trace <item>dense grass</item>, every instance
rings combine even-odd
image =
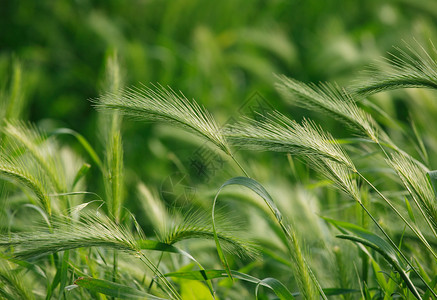
[[[2,33],[0,41],[7,46],[0,53],[0,229],[0,298],[9,299],[416,299],[437,299],[437,212],[436,129],[437,52],[432,42],[437,37],[432,26],[436,7],[428,1],[404,1],[394,2],[366,1],[360,9],[349,3],[339,8],[335,1],[298,3],[283,1],[253,3],[249,8],[243,1],[224,1],[218,4],[181,0],[166,6],[151,2],[128,5],[109,0],[97,5],[59,0],[54,4],[43,1],[21,5],[9,1],[0,12],[0,24],[10,24],[16,34]],[[51,16],[29,25],[39,13]]]
[[[101,112],[103,159],[80,134],[64,129],[46,134],[33,125],[15,119],[20,114],[19,103],[11,96],[4,103],[6,114],[2,129],[2,151],[0,169],[4,184],[3,236],[0,241],[3,251],[1,294],[8,299],[51,297],[74,299],[96,297],[171,299],[226,297],[235,298],[234,293],[267,297],[272,293],[282,299],[332,297],[369,299],[399,297],[407,299],[436,298],[436,258],[435,245],[437,241],[436,177],[423,162],[405,152],[374,118],[375,106],[366,106],[363,95],[397,87],[421,87],[422,77],[432,82],[433,60],[423,48],[423,56],[413,52],[406,61],[399,58],[391,71],[376,74],[381,79],[376,86],[374,79],[360,87],[349,89],[329,84],[309,85],[282,76],[278,78],[277,88],[286,101],[328,114],[349,128],[356,137],[337,139],[311,120],[295,121],[277,111],[268,112],[255,119],[247,118],[221,128],[207,110],[182,95],[160,86],[144,89],[125,89],[116,54],[108,55],[105,84],[107,92],[92,102]],[[123,203],[133,195],[124,187],[128,167],[123,164],[122,127],[124,115],[142,121],[154,121],[185,129],[209,143],[205,151],[219,150],[220,155],[240,168],[235,170],[233,178],[216,187],[214,201],[210,202],[212,194],[202,193],[183,207],[168,209],[162,199],[142,182],[137,186],[144,214],[133,213]],[[339,198],[333,213],[320,212],[317,217],[312,210],[304,218],[314,229],[298,226],[294,212],[287,209],[259,183],[253,166],[247,172],[235,150],[283,152],[298,157],[298,162],[289,156],[289,168],[295,172],[301,160],[314,170],[307,175],[323,178],[320,184],[336,187],[340,192],[329,196]],[[56,140],[60,134],[72,134],[98,169],[106,191],[105,196],[99,196],[84,184],[90,165],[69,148]],[[146,235],[136,219],[145,218],[156,233]],[[230,185],[253,191],[253,195],[240,194],[237,190],[222,196]],[[418,148],[427,158],[425,144],[415,130]],[[257,233],[255,222],[261,222],[267,227]],[[301,211],[294,199],[287,206]],[[7,115],[12,105],[15,111],[14,117]],[[307,244],[320,239],[307,252]],[[230,201],[226,207],[221,204],[223,197]],[[28,223],[39,219],[39,226]],[[30,210],[38,214],[29,219]],[[398,128],[408,138],[409,132]],[[308,194],[301,201],[310,201]],[[299,196],[294,190],[291,195]]]

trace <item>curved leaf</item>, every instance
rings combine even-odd
[[[398,259],[397,260],[397,255],[393,256],[393,253],[386,251],[386,246],[384,243],[380,243],[380,239],[387,244],[387,243],[378,237],[379,239],[370,238],[368,239],[360,237],[348,235],[338,235],[337,237],[339,238],[353,241],[369,247],[373,249],[383,256],[400,275],[405,282],[409,289],[413,294],[413,295],[419,299],[421,298],[416,288],[404,270],[401,266]]]
[[[55,135],[66,134],[74,136],[81,145],[90,156],[91,158],[102,171],[103,166],[102,162],[99,157],[90,144],[85,138],[84,136],[73,130],[68,128],[59,128],[50,134]]]
[[[157,297],[142,291],[133,288],[128,286],[116,283],[109,281],[88,277],[80,277],[75,281],[73,286],[66,287],[70,289],[74,288],[74,285],[85,288],[93,292],[104,294],[113,297],[124,299],[144,299],[159,300],[163,300],[164,298]]]
[[[350,223],[336,220],[328,218],[322,218],[335,226],[339,229],[344,233],[348,231],[356,235],[362,239],[367,241],[375,245],[384,252],[386,256],[387,256],[398,265],[404,267],[398,256],[394,248],[387,242],[377,235],[357,225]]]
[[[273,290],[278,297],[285,300],[294,299],[290,292],[289,291],[281,282],[274,278],[265,278],[258,283],[256,287],[255,293],[258,300],[258,291],[260,286],[264,286],[269,288]]]
[[[307,291],[310,296],[312,287],[309,281],[311,280],[317,288],[323,299],[327,299],[319,283],[308,264],[304,258],[297,244],[294,240],[294,236],[290,230],[289,226],[283,223],[283,217],[272,198],[262,185],[253,179],[246,177],[235,177],[226,181],[219,189],[214,199],[212,211],[212,223],[217,250],[222,263],[229,277],[232,279],[232,274],[220,244],[216,230],[215,219],[215,207],[218,196],[223,188],[230,185],[239,185],[244,186],[250,189],[262,198],[274,215],[277,221],[288,240],[294,246],[294,250],[297,252],[295,256],[299,256],[298,262],[302,264],[299,267],[299,271],[304,274],[298,274],[307,279],[305,283],[299,286],[303,291]]]
[[[260,285],[269,288],[281,299],[294,299],[294,297],[290,291],[279,281],[273,278],[259,279],[250,275],[233,270],[229,270],[233,277],[237,279],[257,284],[256,293]],[[205,280],[217,278],[223,278],[228,277],[228,271],[224,270],[200,270],[198,271],[174,272],[165,274],[164,276],[169,277],[175,277],[193,280]]]
[[[282,215],[274,203],[271,197],[265,189],[256,181],[250,178],[244,177],[236,177],[228,180],[219,188],[214,199],[212,211],[212,223],[215,243],[217,248],[218,254],[223,265],[230,278],[232,278],[232,274],[220,244],[216,228],[215,219],[215,208],[218,197],[222,189],[230,185],[241,185],[246,187],[250,189],[260,196],[266,203],[275,216],[278,222],[281,223],[282,219]]]

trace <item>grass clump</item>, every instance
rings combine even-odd
[[[332,84],[307,84],[282,76],[278,77],[277,89],[287,102],[329,115],[360,135],[361,139],[340,139],[308,118],[298,122],[286,114],[274,111],[258,119],[244,118],[223,128],[204,107],[169,88],[158,85],[148,88],[125,88],[123,73],[115,53],[107,55],[103,96],[94,101],[101,123],[101,151],[96,151],[82,135],[65,129],[53,132],[73,134],[91,158],[92,165],[81,159],[69,165],[75,151],[36,126],[16,119],[18,112],[10,113],[1,125],[2,145],[0,156],[0,172],[8,193],[2,193],[3,203],[0,243],[3,259],[0,269],[0,294],[7,299],[61,299],[108,298],[190,299],[193,286],[203,298],[237,298],[243,294],[262,298],[303,299],[388,299],[395,296],[404,299],[436,299],[437,257],[435,250],[437,234],[436,182],[432,167],[417,159],[403,139],[408,131],[392,137],[393,129],[378,123],[363,97],[380,91],[406,87],[435,88],[435,61],[425,52],[413,52],[392,60],[393,69],[358,88],[348,89]],[[123,133],[124,116],[180,127],[200,136],[238,164],[245,177],[233,174],[225,182],[213,181],[188,200],[187,207],[170,209],[147,179],[133,174],[123,158],[129,153]],[[288,154],[288,164],[264,166],[250,155],[257,151]],[[301,201],[305,214],[299,210],[293,191],[305,189],[323,208],[313,213],[306,201]],[[283,174],[289,191],[282,193],[262,176],[263,172],[276,180]],[[30,209],[44,217],[45,223],[34,224],[35,216],[23,214],[24,209]],[[23,281],[32,281],[35,285],[21,285],[16,274],[26,273]],[[235,157],[236,149],[244,151],[244,162]],[[317,233],[304,230],[309,219]],[[264,227],[249,240],[247,232]],[[17,96],[13,92],[9,103],[17,103]],[[167,155],[180,164],[175,155]],[[419,148],[426,148],[427,143],[420,143]],[[249,165],[250,175],[242,165]]]

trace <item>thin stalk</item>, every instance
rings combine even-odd
[[[368,282],[369,268],[369,258],[367,254],[363,252],[360,252],[362,267],[362,279],[365,284],[369,283]],[[361,226],[366,229],[368,228],[368,223],[366,219],[366,213],[363,209],[359,209],[362,207],[358,206],[359,211],[358,213],[361,217]],[[367,201],[367,197],[364,197],[364,199],[363,199],[363,195],[361,195],[361,199],[365,204],[365,206],[367,206],[369,201]]]
[[[415,203],[422,215],[428,225],[436,238],[437,238],[437,234],[434,228],[430,222],[429,218],[427,218],[425,213],[412,192],[407,186],[406,186]],[[406,156],[412,159],[421,166],[421,167],[426,169],[426,166],[425,166],[420,162],[413,158],[395,145],[392,145],[393,149],[397,151],[398,153]],[[378,141],[378,145],[381,149],[385,156],[389,159],[390,159],[387,153],[380,143]],[[422,234],[419,231],[420,235]],[[435,254],[434,257],[436,258]]]
[[[238,166],[242,171],[245,175],[246,177],[250,178],[249,174],[248,174],[242,166],[231,152],[230,152],[228,153],[227,153]]]
[[[362,252],[360,252],[361,259],[362,265],[362,277],[363,283],[367,284],[368,280],[369,266],[369,259],[366,253]]]
[[[408,191],[412,197],[412,198],[422,215],[425,220],[426,224],[427,223],[435,237],[437,238],[437,234],[429,219],[426,215],[424,211],[421,206],[422,205],[419,205],[418,201],[414,195],[414,194],[407,185],[405,185]],[[419,232],[420,234],[420,231]]]
[[[436,298],[437,294],[433,290],[414,267],[403,253],[393,241],[390,237],[373,216],[362,203],[359,199],[356,199],[368,215],[394,248],[401,256],[408,265],[426,286]],[[379,196],[383,198],[396,213],[406,224],[422,241],[425,245],[431,252],[435,257],[435,254],[425,239],[423,241],[420,234],[419,236],[418,234],[405,219],[399,212],[383,194],[369,181],[359,172],[357,170],[357,174],[378,193]],[[421,299],[420,295],[417,299]]]
[[[384,195],[368,180],[361,173],[357,171],[357,174],[381,197],[389,206],[401,219],[413,232],[422,242],[425,246],[430,252],[437,261],[437,255],[433,250],[422,234],[415,229],[404,217]]]
[[[116,250],[114,250],[113,253],[113,264],[112,281],[115,282],[116,282],[117,277],[118,263],[118,254]]]
[[[320,295],[324,300],[328,300],[328,299],[325,294],[317,279],[311,269],[308,263],[305,258],[305,257],[302,256],[303,261],[311,279],[318,290]],[[293,236],[290,231],[284,224],[282,220],[278,220],[280,226],[282,230],[286,236],[289,243],[294,243],[294,239]],[[289,251],[293,251],[292,248],[294,248],[290,245],[287,245]]]
[[[148,289],[148,291],[149,293],[155,281],[155,277],[154,279],[153,277],[150,283]],[[162,260],[164,253],[162,252],[159,259],[157,264],[156,267],[158,268]]]
[[[163,282],[165,286],[168,290],[172,299],[182,300],[181,296],[179,294],[162,273],[141,251],[139,251],[137,253],[140,260],[148,266]]]
[[[116,250],[114,250],[113,253],[113,263],[112,278],[112,282],[116,283],[117,276],[118,262],[118,255]],[[110,298],[113,300],[115,300],[115,298],[113,297]]]
[[[434,292],[424,279],[421,276],[418,272],[412,265],[409,261],[385,231],[373,216],[362,203],[363,202],[359,202],[361,206],[384,235],[389,241],[390,243],[398,252],[411,268],[419,277],[423,282],[431,291],[434,295],[435,294]],[[421,297],[415,287],[410,280],[406,280],[406,284],[407,284],[410,290],[416,298],[421,299]]]

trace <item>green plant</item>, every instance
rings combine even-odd
[[[15,92],[4,105],[13,105],[15,114],[6,115],[2,127],[2,152],[0,156],[0,172],[4,183],[1,245],[3,249],[0,270],[0,293],[7,299],[59,298],[70,299],[96,298],[149,299],[197,299],[253,297],[268,298],[274,294],[281,299],[300,297],[311,299],[334,297],[345,299],[389,299],[394,296],[406,299],[436,299],[437,268],[435,246],[437,242],[436,173],[428,169],[427,164],[401,148],[373,115],[383,119],[388,117],[363,97],[373,93],[398,87],[436,87],[436,62],[424,49],[422,55],[415,52],[394,60],[394,69],[357,88],[349,90],[330,84],[310,85],[282,76],[278,77],[277,89],[287,102],[331,115],[359,137],[338,139],[308,119],[298,122],[277,111],[272,112],[257,120],[247,118],[221,128],[205,108],[166,87],[125,89],[116,54],[107,55],[104,94],[93,102],[100,112],[104,160],[82,135],[69,129],[58,129],[47,135],[35,126],[15,119],[21,115]],[[206,141],[239,169],[232,178],[213,188],[215,192],[203,193],[187,208],[168,210],[153,188],[136,179],[137,193],[144,211],[135,213],[127,207],[133,194],[127,187],[129,168],[123,162],[122,125],[124,116],[146,121],[158,121],[190,131]],[[303,219],[315,228],[310,231],[299,225],[297,216],[288,210],[298,210],[299,185],[289,202],[282,201],[256,180],[258,174],[240,160],[237,150],[281,152],[296,156],[312,168],[311,173],[298,170],[303,165],[289,157],[290,168],[298,178],[306,174],[322,177],[318,184],[336,187],[341,193],[334,193],[335,204],[346,203],[347,207],[334,216],[322,214],[320,219],[311,211]],[[74,136],[100,174],[105,195],[101,197],[86,187],[86,176],[91,167],[70,148],[56,140],[62,133]],[[248,240],[244,224],[248,223],[255,227],[258,221],[266,230]],[[138,222],[139,218],[147,219],[152,234]],[[19,81],[15,75],[10,90],[19,90]],[[29,221],[38,218],[40,222],[29,231]],[[418,137],[422,157],[426,157],[423,144]],[[319,197],[329,199],[330,192],[324,191]],[[235,206],[239,209],[228,209],[222,201]],[[396,196],[391,190],[401,192],[401,197]],[[340,220],[344,211],[348,215]],[[306,194],[303,201],[310,201]]]

